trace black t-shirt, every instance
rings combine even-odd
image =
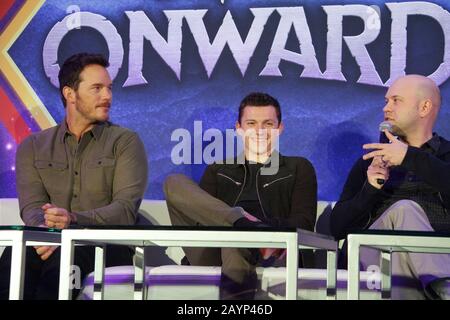
[[[246,160],[245,164],[246,168],[246,179],[245,185],[236,205],[242,207],[245,211],[259,219],[264,221],[264,215],[258,198],[257,191],[257,186],[256,182],[259,171],[263,165],[262,163],[258,163],[250,162]]]

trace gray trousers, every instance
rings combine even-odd
[[[244,217],[242,208],[238,207],[231,207],[222,201],[212,196],[201,188],[193,181],[184,175],[177,174],[169,176],[165,181],[164,186],[165,196],[172,225],[177,226],[232,226],[235,221]],[[236,283],[244,283],[250,278],[256,278],[255,265],[257,259],[251,250],[243,248],[185,248],[183,249],[190,264],[200,266],[222,266],[222,274],[226,276]]]
[[[392,254],[391,264],[392,268],[392,288],[391,295],[392,299],[425,299],[423,292],[423,288],[431,281],[437,278],[450,277],[450,254],[439,254],[417,253],[396,252]],[[398,230],[421,231],[434,231],[430,224],[426,214],[419,204],[410,200],[402,200],[395,203],[390,207],[371,225],[370,229],[377,230]],[[380,263],[380,252],[375,249],[362,247],[360,255],[363,270],[373,271],[375,267],[379,267]]]

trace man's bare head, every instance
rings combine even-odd
[[[397,79],[388,90],[386,97],[386,105],[383,110],[385,115],[385,120],[390,122],[407,135],[418,130],[430,131],[434,125],[440,108],[441,102],[440,90],[432,80],[422,75],[407,75]]]
[[[408,75],[398,79],[408,82],[412,90],[416,90],[419,99],[423,101],[429,99],[433,104],[436,109],[439,110],[441,103],[441,98],[440,91],[438,87],[433,80],[427,77],[420,75]]]

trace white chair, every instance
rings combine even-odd
[[[19,208],[19,206],[17,198],[0,198],[0,225],[23,225],[24,223],[20,217]]]
[[[191,299],[195,300],[206,299],[218,299],[219,291],[220,267],[181,266],[180,262],[184,255],[183,249],[176,247],[165,248],[157,247],[149,247],[146,251],[146,263],[150,266],[147,271],[148,299]],[[133,299],[134,266],[106,267],[105,274],[105,299]],[[326,299],[326,269],[303,268],[299,270],[298,295],[299,299]],[[285,289],[285,269],[272,267],[268,268],[257,267],[257,273],[261,288],[257,296],[258,299],[284,299]],[[165,200],[144,200],[140,207],[140,224],[170,225],[170,221]],[[24,221],[20,219],[18,203],[17,199],[0,199],[0,225],[22,225]],[[347,270],[338,270],[337,279],[337,299],[346,299],[346,288]],[[79,299],[91,299],[93,290],[93,273],[86,278]],[[361,289],[361,299],[379,299],[379,290]],[[318,201],[318,221],[323,213],[327,214],[333,204],[325,201]],[[365,283],[373,281],[371,273],[361,272],[361,288],[366,288]]]
[[[17,198],[0,198],[0,225],[25,225],[20,216],[19,206]],[[0,258],[3,253],[5,247],[0,247]]]
[[[161,249],[160,247],[147,247],[146,254],[146,261],[149,266],[146,277],[147,291],[147,298],[152,300],[165,299],[190,299],[194,300],[209,299],[218,299],[221,267],[205,267],[180,265],[181,259],[185,256],[180,246]],[[123,267],[107,268],[106,275],[105,299],[133,299],[133,281],[134,269],[131,265]],[[298,295],[299,299],[326,299],[326,269],[303,268],[299,270]],[[256,298],[261,299],[284,299],[285,289],[285,268],[277,268],[273,267],[267,268],[257,267],[257,273],[261,288]],[[149,223],[156,225],[171,225],[165,201],[161,200],[143,200],[140,209],[140,216]],[[373,281],[371,273],[361,272],[361,299],[379,299],[379,291],[366,289],[366,282]],[[346,288],[347,270],[338,270],[337,279],[337,299],[346,299]],[[87,278],[81,299],[92,299],[93,287],[93,273]],[[317,216],[318,222],[322,214],[328,214],[334,203],[319,201]],[[120,282],[116,274],[121,274],[121,279],[130,279]],[[322,228],[326,230],[326,223],[324,220]]]

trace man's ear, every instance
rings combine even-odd
[[[432,99],[425,99],[427,100],[423,101],[419,107],[420,108],[419,111],[420,116],[423,117],[427,116],[431,112],[433,108],[433,104],[431,100]]]
[[[279,133],[279,135],[281,135],[284,130],[284,123],[282,122],[281,121],[278,127]]]
[[[242,137],[245,136],[245,133],[240,123],[238,122],[240,121],[236,121],[235,125],[236,133],[237,135]]]
[[[62,91],[63,95],[67,102],[72,102],[75,96],[75,93],[73,89],[68,86],[65,86]]]

